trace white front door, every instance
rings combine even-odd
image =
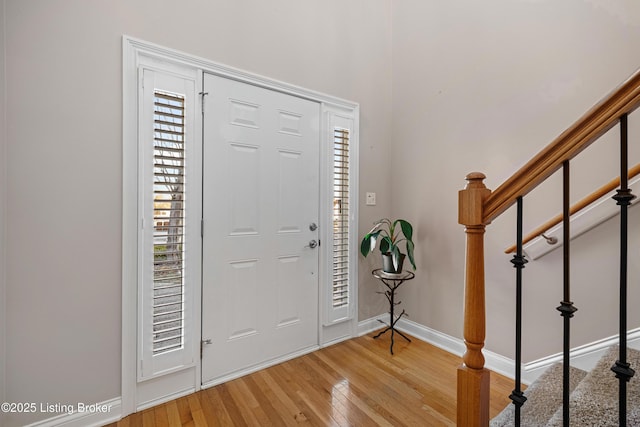
[[[312,224],[318,224],[319,182],[319,122],[320,108],[319,103],[205,73],[204,82],[205,100],[204,111],[202,338],[211,344],[203,345],[202,368],[202,384],[214,381],[317,345],[318,341],[318,250],[311,241],[318,241],[318,231]]]

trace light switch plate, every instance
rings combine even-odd
[[[367,192],[366,195],[366,205],[367,205],[371,206],[376,205],[376,193],[372,192]]]

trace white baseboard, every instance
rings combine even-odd
[[[389,314],[381,314],[358,323],[356,333],[358,337],[365,335],[378,329],[384,326],[380,322],[384,320],[385,318],[388,319]]]
[[[456,338],[407,319],[402,318],[397,323],[398,329],[435,346],[458,356],[462,357],[466,349],[463,339]],[[496,353],[483,349],[483,354],[485,358],[485,367],[493,371],[510,378],[514,378],[515,364],[513,360]]]
[[[405,318],[401,318],[396,325],[398,329],[437,347],[458,356],[462,356],[466,349],[463,340],[453,337],[425,326],[412,321]]]
[[[324,343],[319,347],[321,348],[325,348],[331,346],[332,346],[341,342],[346,341],[354,337],[351,336],[349,335],[345,336],[344,336],[337,338],[336,338]]]
[[[405,332],[421,340],[460,357],[465,353],[466,347],[462,339],[454,337],[404,318],[401,318],[396,325],[398,330]],[[510,378],[514,378],[515,364],[513,360],[485,349],[483,353],[485,357],[485,365],[488,369],[506,376]],[[377,319],[387,322],[389,315],[386,313],[358,323],[358,337],[379,329],[383,326]]]
[[[79,405],[72,405],[73,409],[73,413],[69,413],[70,411],[64,413],[45,420],[30,424],[25,427],[96,427],[115,422],[121,419],[122,415],[121,399],[120,397],[93,404],[86,403],[85,408],[79,407],[85,411],[78,412]]]
[[[421,340],[458,356],[462,356],[466,350],[463,340],[443,333],[406,319],[402,317],[397,324],[398,330],[405,332]],[[616,335],[574,348],[570,353],[571,365],[587,371],[591,370],[609,347],[618,343],[618,336]],[[522,365],[522,383],[529,385],[550,366],[557,362],[562,362],[562,353],[557,353]],[[515,375],[515,361],[499,354],[483,349],[486,368],[512,379]],[[377,319],[388,321],[388,313],[358,323],[358,336],[372,332],[383,326]],[[628,331],[627,342],[629,347],[640,350],[640,328]]]

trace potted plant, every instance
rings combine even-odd
[[[403,242],[406,242],[406,253],[414,270],[416,270],[414,255],[414,244],[412,240],[413,228],[409,222],[403,219],[397,219],[394,221],[384,218],[375,223],[374,227],[364,237],[361,243],[361,254],[366,257],[369,253],[374,251],[375,247],[379,242],[379,249],[383,256],[383,270],[388,273],[401,273],[402,267],[405,256],[401,251],[398,245]]]

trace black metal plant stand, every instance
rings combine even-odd
[[[395,292],[404,282],[413,279],[415,276],[414,272],[406,271],[395,274],[385,272],[381,269],[376,269],[372,271],[372,275],[383,283],[387,288],[387,290],[383,292],[377,292],[384,294],[387,298],[390,305],[390,309],[389,313],[390,317],[389,324],[387,324],[378,318],[378,321],[388,326],[372,338],[376,339],[389,330],[391,331],[391,337],[390,352],[393,356],[394,334],[397,333],[409,342],[411,342],[411,340],[401,332],[395,329],[395,325],[400,318],[407,313],[403,310],[396,318],[394,315],[394,307],[402,302],[395,302]]]

